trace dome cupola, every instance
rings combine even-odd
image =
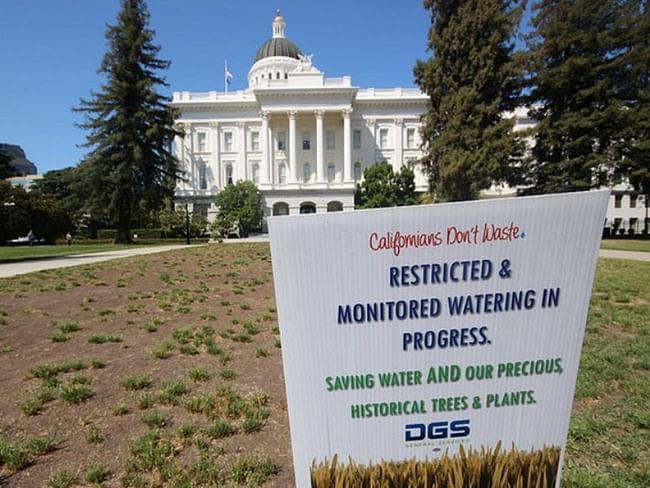
[[[286,79],[289,72],[293,71],[298,64],[302,52],[299,47],[285,36],[286,24],[284,16],[277,9],[272,25],[272,37],[262,44],[257,51],[254,59],[254,63],[249,72],[248,76],[249,86],[251,87],[260,85],[265,79]]]
[[[301,52],[297,45],[285,37],[286,21],[278,9],[276,15],[273,21],[273,31],[272,38],[266,41],[258,50],[255,56],[254,62],[270,57],[290,57],[298,60]]]

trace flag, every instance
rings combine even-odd
[[[232,82],[233,76],[233,75],[229,70],[226,62],[224,75],[225,77],[226,83],[229,84]]]

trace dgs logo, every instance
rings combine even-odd
[[[470,419],[460,419],[451,421],[438,421],[427,424],[420,423],[408,424],[405,427],[405,441],[419,441],[427,439],[431,440],[453,438],[467,437],[470,433]]]

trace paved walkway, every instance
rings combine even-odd
[[[195,246],[179,245],[167,245],[161,246],[143,247],[95,253],[72,255],[11,263],[6,263],[0,264],[0,278],[4,278],[39,271],[94,263],[128,257],[163,252],[178,249],[188,248]]]
[[[166,245],[168,246],[145,247],[98,253],[63,256],[39,260],[0,264],[0,278],[4,278],[43,270],[61,268],[94,263],[115,259],[148,254],[163,252],[197,246],[177,245]],[[650,252],[638,252],[611,250],[600,250],[599,257],[646,261],[650,261]],[[268,242],[268,235],[264,234],[246,239],[229,239],[223,242],[233,244],[249,242]]]
[[[599,253],[599,257],[606,258],[613,258],[633,260],[644,261],[650,261],[650,252],[618,251],[620,250],[603,250],[601,249]]]

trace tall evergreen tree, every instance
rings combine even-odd
[[[538,193],[583,190],[609,183],[614,172],[622,169],[620,164],[625,153],[629,153],[631,113],[631,98],[639,92],[632,87],[630,57],[631,28],[635,22],[634,4],[639,5],[639,0],[542,0],[533,7],[535,14],[532,20],[534,31],[529,38],[531,76],[529,101],[533,107],[530,114],[539,121],[528,179],[531,186],[528,193]]]
[[[93,93],[91,100],[82,100],[78,111],[86,113],[86,120],[80,126],[89,130],[86,146],[92,149],[79,167],[90,213],[94,216],[106,215],[117,229],[115,241],[119,243],[131,242],[130,228],[143,222],[148,216],[155,215],[173,190],[168,184],[169,178],[178,175],[177,162],[170,151],[172,141],[177,132],[173,127],[175,112],[168,104],[169,99],[155,92],[159,86],[167,86],[165,81],[157,72],[168,68],[170,63],[157,57],[160,48],[153,43],[155,32],[148,27],[149,14],[144,0],[123,0],[116,25],[108,27],[106,35],[109,46],[98,71],[108,78],[99,93]]]
[[[617,140],[621,142],[622,150],[617,155],[614,173],[615,177],[625,179],[640,193],[645,195],[645,207],[650,207],[650,189],[650,8],[647,0],[627,1],[626,17],[618,34],[624,38],[622,53],[618,65],[624,81],[620,85],[625,107],[625,125],[621,127],[617,135]],[[646,217],[645,230],[647,234],[650,223]]]
[[[512,131],[514,120],[504,117],[504,112],[514,110],[518,102],[523,68],[520,55],[514,52],[513,37],[517,29],[523,9],[520,0],[424,0],[424,6],[431,11],[431,26],[428,36],[428,47],[433,56],[426,62],[418,61],[414,70],[416,81],[422,90],[430,96],[427,110],[423,117],[422,133],[426,155],[423,160],[424,168],[429,176],[431,190],[442,200],[464,200],[477,198],[480,190],[487,188],[495,181],[505,181],[512,184],[517,184],[523,145]]]

